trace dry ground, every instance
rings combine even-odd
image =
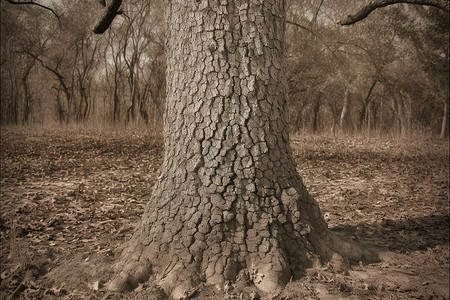
[[[127,294],[110,294],[101,287],[110,274],[110,268],[118,249],[131,234],[146,202],[149,198],[162,155],[163,145],[161,137],[147,130],[83,129],[1,128],[1,203],[0,228],[1,248],[0,291],[1,299],[15,298],[28,299],[165,299],[161,291],[150,282]],[[301,174],[310,192],[317,198],[331,229],[348,239],[356,240],[365,247],[376,247],[380,257],[380,263],[351,265],[348,272],[339,272],[326,265],[320,268],[309,270],[304,278],[290,283],[282,295],[260,295],[265,299],[449,299],[449,156],[448,141],[433,139],[410,140],[402,139],[308,136],[293,136],[292,147]],[[257,299],[250,286],[243,287],[236,284],[225,289],[214,287],[201,287],[192,295],[192,299]]]

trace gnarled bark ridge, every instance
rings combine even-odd
[[[308,194],[297,171],[289,145],[284,76],[284,61],[285,1],[187,1],[175,0],[166,2],[167,46],[167,95],[165,117],[165,157],[151,200],[131,241],[118,265],[119,274],[110,284],[110,289],[121,290],[134,287],[154,273],[160,286],[175,298],[181,298],[184,291],[202,281],[211,284],[221,284],[228,280],[234,281],[241,270],[247,270],[256,286],[265,292],[276,292],[283,288],[291,276],[296,276],[320,258],[329,260],[338,244],[330,233],[315,200]]]

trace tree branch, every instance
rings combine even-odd
[[[101,4],[105,4],[104,6],[106,7],[103,13],[102,17],[95,27],[94,26],[93,32],[97,34],[103,34],[109,27],[117,14],[120,14],[124,12],[120,11],[119,12],[120,5],[121,7],[122,0],[111,0],[107,6],[104,0],[100,0]]]
[[[8,3],[16,5],[35,5],[44,9],[48,10],[53,13],[53,14],[58,20],[59,27],[61,28],[61,23],[60,16],[51,8],[39,3],[31,1],[22,1],[20,2],[12,0],[6,0]]]
[[[403,3],[410,4],[432,6],[441,9],[448,12],[450,11],[450,0],[374,0],[369,2],[366,6],[362,7],[358,12],[352,15],[348,15],[345,19],[338,22],[338,24],[344,26],[353,24],[366,18],[370,13],[376,9],[384,7],[395,4]]]
[[[295,22],[289,20],[285,20],[286,24],[292,25],[296,27],[300,28],[308,32],[318,39],[330,52],[332,56],[338,60],[339,60],[336,56],[335,51],[333,51],[323,39],[321,36],[316,33],[311,29],[305,26]]]

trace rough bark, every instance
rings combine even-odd
[[[174,1],[166,1],[167,51],[167,93],[164,125],[165,141],[165,157],[152,196],[139,224],[117,267],[120,271],[108,286],[114,291],[133,288],[153,274],[161,287],[174,298],[183,298],[183,292],[203,281],[209,284],[222,284],[227,280],[235,280],[239,273],[247,271],[252,282],[263,291],[272,293],[281,290],[291,277],[300,276],[305,269],[321,259],[329,260],[337,249],[359,259],[362,252],[335,239],[328,229],[317,203],[307,192],[297,172],[289,144],[284,66],[285,1],[273,0],[263,1]]]
[[[375,0],[370,2],[363,7],[356,13],[352,15],[349,15],[344,19],[337,23],[344,26],[354,24],[366,18],[370,13],[379,8],[385,7],[390,5],[404,3],[408,4],[423,5],[431,6],[436,7],[445,11],[450,11],[450,1],[446,0]]]

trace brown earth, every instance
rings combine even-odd
[[[116,294],[104,290],[103,283],[112,275],[110,268],[119,249],[130,236],[150,194],[162,157],[163,139],[149,130],[137,129],[97,129],[75,128],[63,129],[1,128],[1,199],[0,232],[1,242],[0,299],[166,299],[163,293],[149,281],[130,293]],[[282,295],[263,295],[243,280],[220,287],[200,287],[187,293],[193,299],[449,299],[449,146],[447,140],[305,136],[296,135],[292,139],[292,146],[299,170],[309,190],[319,203],[331,229],[345,238],[354,240],[366,247],[376,247],[381,262],[366,265],[362,263],[338,270],[329,265],[309,270],[304,278],[289,283]]]

